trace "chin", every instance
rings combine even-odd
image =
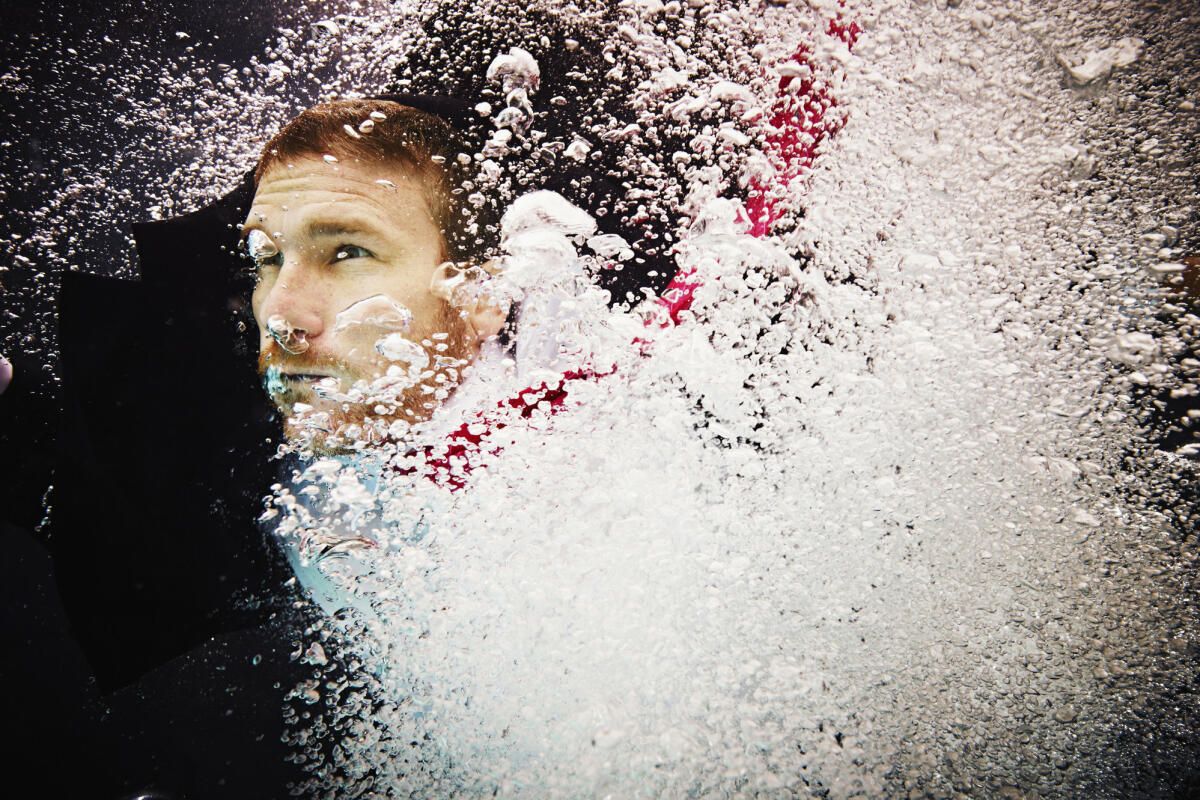
[[[304,415],[309,418],[293,416],[286,417],[283,427],[283,433],[289,444],[299,452],[320,455],[341,455],[355,452],[371,442],[359,434],[361,427],[352,421],[343,419],[327,424],[321,420],[312,420],[310,415]]]
[[[308,392],[302,394],[298,392],[274,398],[283,422],[283,433],[291,447],[300,452],[321,455],[342,455],[385,444],[403,442],[409,435],[411,427],[427,420],[436,409],[423,407],[428,403],[428,395],[416,393],[416,386],[398,396],[370,398],[367,402],[346,404]],[[378,413],[378,405],[389,403],[387,413]]]
[[[334,412],[317,409],[301,414],[292,413],[286,415],[283,428],[284,435],[290,444],[299,451],[323,455],[340,455],[354,453],[368,447],[378,446],[397,439],[391,432],[391,420],[375,418],[368,422],[366,414],[345,413],[341,408]]]
[[[346,438],[332,433],[316,431],[290,424],[285,424],[284,435],[291,447],[298,452],[324,456],[343,455],[355,452],[356,448],[352,447]]]

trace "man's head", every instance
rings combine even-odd
[[[472,160],[451,127],[438,118],[389,101],[352,100],[321,105],[298,116],[267,144],[255,173],[256,193],[242,233],[259,278],[251,302],[260,334],[259,366],[273,399],[288,418],[288,436],[310,439],[319,449],[333,449],[402,434],[407,424],[424,420],[457,385],[463,368],[475,358],[481,341],[500,329],[503,310],[460,291],[463,274],[481,276],[487,237],[470,201]]]

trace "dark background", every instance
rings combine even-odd
[[[231,372],[212,361],[236,343],[229,304],[237,289],[225,281],[203,281],[205,240],[146,228],[139,237],[144,250],[168,251],[170,262],[196,276],[190,285],[141,280],[132,247],[133,224],[149,217],[144,181],[175,169],[157,144],[165,134],[143,116],[123,125],[123,111],[159,96],[155,67],[184,59],[240,67],[262,51],[285,4],[215,0],[203,3],[158,0],[109,4],[33,3],[9,5],[0,38],[0,200],[8,211],[0,219],[0,351],[15,364],[14,382],[0,398],[0,586],[5,644],[0,662],[6,729],[19,741],[1,757],[13,796],[114,798],[154,791],[168,797],[281,797],[298,774],[281,739],[283,694],[302,674],[288,657],[304,619],[287,613],[287,600],[252,596],[282,574],[252,525],[269,447],[262,433],[270,425],[251,372]],[[171,400],[188,391],[207,390],[229,399],[208,419]],[[206,347],[188,347],[189,335],[207,339]],[[167,365],[146,382],[147,364]],[[257,465],[256,474],[235,472],[239,463]]]
[[[42,518],[42,495],[49,480],[46,458],[54,439],[51,429],[57,403],[57,300],[63,271],[79,271],[101,276],[136,277],[138,265],[132,249],[132,223],[149,218],[143,186],[149,175],[167,173],[176,166],[159,158],[166,149],[154,146],[162,133],[141,122],[130,127],[119,123],[118,112],[154,97],[159,88],[142,77],[155,72],[138,66],[139,61],[169,62],[189,57],[240,67],[262,51],[285,4],[223,0],[201,3],[173,0],[115,3],[18,3],[8,6],[0,40],[0,202],[9,211],[0,216],[0,352],[16,363],[13,390],[0,397],[2,420],[22,419],[21,425],[4,424],[0,431],[0,453],[5,453],[4,517],[32,529]],[[88,180],[118,159],[132,167],[108,176],[101,187]],[[35,240],[40,234],[54,239],[53,246]],[[64,188],[74,197],[63,203]],[[113,99],[121,91],[128,100]]]

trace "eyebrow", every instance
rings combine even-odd
[[[341,222],[328,222],[314,221],[306,224],[305,231],[306,235],[311,238],[332,238],[346,236],[378,236],[374,226],[368,223],[355,221]],[[244,242],[253,230],[261,230],[269,234],[264,225],[257,220],[243,224],[240,239]]]
[[[313,222],[308,225],[306,229],[307,235],[312,238],[362,235],[365,234],[369,235],[373,232],[366,226],[358,224],[331,223]]]

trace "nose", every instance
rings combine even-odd
[[[287,353],[298,354],[307,351],[313,339],[321,335],[325,327],[325,307],[328,303],[328,291],[302,265],[285,262],[266,292],[259,310],[258,319],[264,333],[271,336]]]
[[[276,314],[268,318],[266,330],[278,344],[287,352],[291,354],[300,354],[306,352],[309,347],[307,331],[301,328],[296,328],[282,315]]]

